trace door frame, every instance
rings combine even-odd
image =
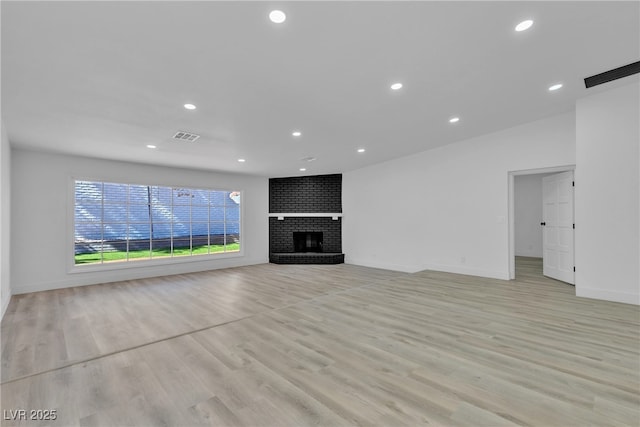
[[[510,171],[508,173],[508,253],[509,279],[511,280],[515,279],[515,176],[526,175],[532,175],[564,172],[571,171],[575,171],[575,165],[566,165],[562,166],[522,170]],[[574,196],[574,206],[575,204],[575,194]]]

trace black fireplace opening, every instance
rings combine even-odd
[[[293,232],[294,246],[294,252],[323,252],[323,232]]]

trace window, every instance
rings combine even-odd
[[[240,252],[240,192],[114,183],[75,180],[74,184],[75,194],[74,211],[74,243],[75,265],[98,264],[144,260],[169,257],[173,258],[234,252]]]

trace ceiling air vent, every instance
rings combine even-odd
[[[200,138],[200,135],[182,131],[178,131],[173,137],[175,139],[183,141],[192,142],[193,142]]]
[[[584,79],[585,84],[586,88],[588,88],[605,83],[626,77],[635,74],[640,73],[640,61],[633,63],[604,72]]]

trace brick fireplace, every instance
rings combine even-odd
[[[274,178],[269,180],[270,195],[269,200],[269,262],[283,264],[335,264],[344,262],[344,255],[342,251],[341,229],[342,221],[341,188],[342,174],[283,178]]]

